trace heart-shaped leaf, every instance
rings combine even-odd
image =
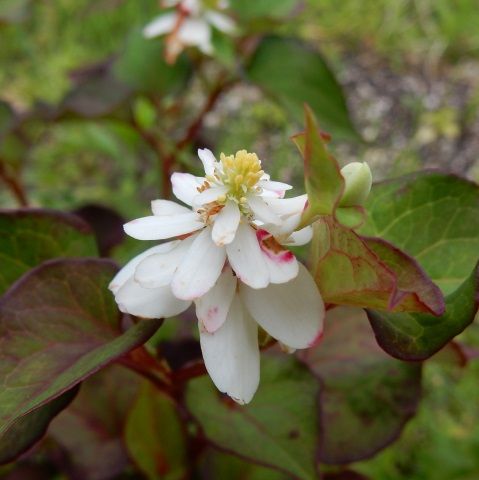
[[[447,294],[451,293],[469,277],[471,270],[479,258],[479,186],[473,183],[455,176],[434,172],[421,172],[374,185],[366,204],[369,215],[366,224],[359,230],[362,235],[379,237],[389,241],[415,258],[434,282]]]
[[[363,239],[353,231],[339,224],[331,217],[322,217],[314,226],[314,234],[312,246],[313,260],[313,274],[324,300],[329,303],[381,309],[391,311],[415,311],[441,314],[445,310],[441,293],[422,271],[418,264],[410,257],[386,242],[375,239]]]
[[[144,343],[160,326],[161,320],[142,321],[123,332],[122,319],[107,286],[116,271],[115,265],[106,260],[88,259],[65,259],[46,262],[27,274],[4,295],[0,302],[0,405],[0,434],[6,431],[17,419],[54,399],[98,370],[134,348]]]
[[[55,399],[30,413],[23,416],[16,420],[0,437],[0,465],[8,463],[14,460],[42,438],[46,431],[52,419],[61,411],[69,405],[77,393],[79,387],[75,387]]]
[[[203,480],[219,479],[238,480],[288,480],[291,478],[284,473],[258,465],[246,462],[244,459],[218,451],[210,447],[204,451],[200,459],[199,465],[200,477]]]
[[[262,464],[268,465],[288,473],[295,478],[309,480],[318,478],[316,468],[316,455],[318,430],[317,403],[319,384],[306,369],[291,358],[282,356],[278,358],[264,356],[262,362],[261,383],[253,401],[248,406],[239,406],[218,392],[206,376],[190,382],[187,391],[187,404],[190,411],[201,425],[208,440],[217,447]]]
[[[358,140],[359,136],[350,119],[344,95],[340,85],[320,53],[304,43],[295,39],[268,36],[261,41],[246,69],[249,80],[263,89],[265,93],[281,104],[295,116],[298,122],[302,122],[303,108],[304,103],[308,103],[317,116],[323,127],[338,137]]]
[[[88,223],[94,232],[99,250],[100,256],[108,256],[113,248],[120,244],[123,240],[125,236],[123,225],[126,221],[119,213],[111,208],[97,204],[88,204],[74,210],[74,213]]]
[[[361,228],[361,232],[368,235],[377,235],[390,241],[414,256],[432,279],[439,285],[446,297],[446,313],[439,318],[428,315],[404,314],[393,314],[369,311],[368,314],[380,344],[390,354],[402,359],[425,359],[437,351],[472,322],[477,311],[479,289],[476,269],[470,274],[479,257],[479,186],[473,183],[455,176],[434,172],[422,172],[375,185],[366,206],[370,214],[367,223]]]
[[[27,271],[46,260],[61,257],[97,256],[97,249],[94,237],[88,225],[76,216],[51,210],[31,209],[23,209],[19,210],[0,210],[0,294],[4,292],[11,284]]]
[[[425,314],[413,313],[393,313],[368,310],[368,316],[376,335],[377,340],[381,347],[391,355],[406,360],[423,360],[428,358],[439,350],[474,321],[479,305],[479,263],[469,277],[459,288],[446,297],[446,313],[439,317]]]
[[[86,380],[82,383],[80,393],[71,405],[65,410],[51,423],[48,433],[67,453],[69,461],[68,471],[71,477],[86,480],[94,480],[112,478],[117,478],[127,467],[131,466],[123,439],[123,434],[127,415],[135,399],[144,380],[133,372],[117,365],[111,365]]]
[[[147,94],[163,95],[168,93],[181,91],[188,81],[191,74],[191,66],[185,55],[181,55],[173,65],[168,64],[164,58],[164,43],[159,39],[146,39],[141,30],[134,30],[129,37],[124,50],[118,58],[114,66],[114,72],[116,77],[136,91]]]
[[[188,469],[186,435],[176,406],[171,398],[151,385],[145,383],[130,411],[126,422],[125,435],[125,441],[131,457],[148,479],[183,480],[187,474]]]
[[[420,396],[421,364],[401,362],[386,355],[377,344],[365,313],[362,309],[350,307],[337,307],[327,312],[323,341],[316,347],[301,351],[300,357],[322,381],[323,388],[321,394],[321,433],[320,460],[329,464],[343,464],[370,457],[396,439],[406,422],[415,412]]]

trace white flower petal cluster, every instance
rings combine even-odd
[[[228,7],[228,3],[224,0],[220,1],[190,0],[164,0],[162,4],[165,8],[175,7],[174,11],[165,13],[157,17],[144,28],[143,33],[145,37],[150,38],[167,35],[166,44],[166,60],[172,64],[185,47],[192,46],[197,48],[205,54],[210,56],[213,52],[212,37],[212,27],[226,34],[234,34],[236,30],[236,25],[230,17],[220,12]]]
[[[257,155],[242,150],[231,156],[220,155],[220,161],[207,149],[198,152],[206,173],[203,178],[184,173],[174,173],[171,178],[174,195],[188,207],[166,200],[152,201],[152,215],[129,222],[124,227],[127,234],[139,240],[157,240],[176,239],[151,248],[133,259],[119,272],[110,285],[120,309],[124,312],[147,318],[169,317],[179,314],[194,302],[199,323],[201,345],[206,367],[216,386],[241,404],[249,402],[257,389],[259,377],[258,325],[283,344],[292,349],[305,348],[314,344],[322,334],[324,305],[317,287],[309,273],[286,246],[306,244],[313,234],[309,226],[296,232],[307,199],[305,195],[289,198],[283,198],[290,185],[272,181],[263,171]]]

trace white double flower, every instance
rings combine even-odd
[[[147,38],[151,38],[166,35],[166,60],[172,64],[185,47],[191,46],[196,47],[205,54],[210,56],[213,52],[212,35],[213,28],[227,34],[234,34],[236,30],[235,24],[231,18],[219,12],[228,7],[228,3],[224,0],[163,0],[162,5],[166,7],[175,7],[174,11],[163,14],[157,17],[144,28],[143,33]]]
[[[110,285],[120,309],[124,312],[147,318],[174,316],[186,310],[194,300],[199,324],[201,346],[206,367],[216,386],[241,404],[249,402],[257,389],[259,381],[258,325],[283,344],[293,349],[305,348],[314,344],[321,337],[324,314],[324,305],[315,282],[305,267],[300,264],[286,245],[302,245],[311,239],[311,227],[296,231],[307,199],[305,195],[284,199],[284,193],[292,186],[271,180],[261,169],[261,163],[256,155],[242,151],[233,156],[222,155],[219,162],[209,150],[199,150],[199,156],[205,168],[205,178],[183,173],[172,174],[173,192],[187,207],[165,200],[152,201],[153,215],[135,220],[125,225],[125,231],[132,237],[142,240],[163,240],[176,237],[177,239],[154,247],[133,259],[119,272]]]

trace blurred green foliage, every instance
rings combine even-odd
[[[120,49],[131,29],[145,24],[158,10],[158,0],[51,0],[47,2],[32,2],[30,15],[14,12],[19,22],[0,26],[0,96],[22,110],[38,101],[57,102],[71,86],[69,71],[103,60]],[[421,60],[427,63],[442,61],[448,67],[479,59],[479,11],[477,0],[308,0],[298,19],[282,27],[286,31],[300,31],[303,36],[316,42],[340,70],[346,57],[366,51],[388,62],[389,66],[401,72],[409,63]],[[24,171],[24,179],[34,204],[68,210],[88,202],[97,202],[113,206],[129,219],[145,214],[148,207],[147,200],[157,196],[161,180],[154,156],[135,131],[124,124],[110,120],[81,121],[71,120],[44,130],[39,128]],[[479,365],[476,359],[466,368],[431,362],[426,368],[424,396],[419,415],[411,421],[398,442],[371,460],[357,464],[355,468],[377,480],[475,480],[479,474],[479,404]],[[218,114],[234,112],[226,124],[216,121],[218,132],[217,151],[233,152],[242,148],[259,151],[266,160],[267,168],[273,176],[299,184],[301,180],[301,166],[293,144],[287,139],[294,131],[294,121],[271,102],[258,102],[254,96],[240,107],[226,105]],[[417,104],[410,107],[417,124],[415,142],[404,146],[391,171],[398,174],[417,169],[420,164],[421,138],[454,137],[458,135],[459,122],[454,111],[447,107],[430,114]],[[140,124],[149,125],[153,121],[147,98],[135,105]],[[126,242],[116,254],[121,260],[130,257],[132,249],[145,248],[134,242]],[[1,206],[14,206],[9,194],[2,189],[0,197]],[[469,103],[468,121],[476,118],[479,101]],[[473,328],[472,341],[478,344],[478,336]],[[210,131],[207,123],[205,133],[207,139]],[[479,85],[474,98],[479,98]]]

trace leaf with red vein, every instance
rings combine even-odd
[[[111,261],[94,259],[66,259],[46,262],[23,277],[0,300],[0,405],[0,434],[6,431],[15,420],[57,397],[98,370],[146,341],[161,326],[161,320],[141,321],[127,330],[122,329],[122,318],[107,286],[117,269]]]
[[[314,226],[313,251],[313,273],[324,300],[329,303],[371,308],[398,312],[402,311],[425,312],[439,314],[443,312],[444,306],[441,292],[422,271],[415,260],[386,242],[374,239],[362,239],[353,231],[339,224],[331,217],[322,217]]]
[[[350,307],[337,307],[327,312],[323,339],[319,346],[299,352],[299,356],[321,380],[323,387],[320,398],[321,424],[320,461],[330,464],[346,464],[372,456],[396,439],[406,422],[415,412],[420,398],[421,382],[421,365],[417,363],[408,363],[399,361],[385,354],[377,344],[365,313],[362,309]]]

